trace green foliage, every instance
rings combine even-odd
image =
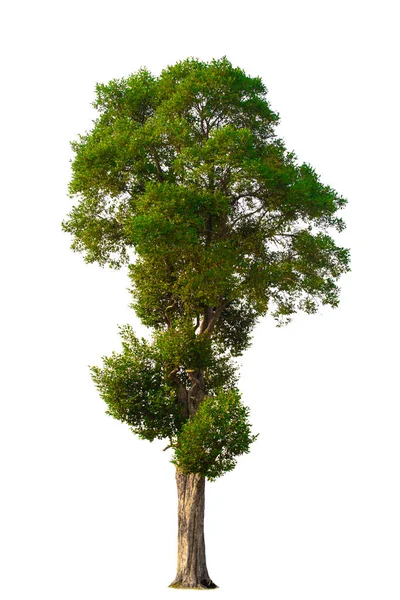
[[[241,356],[251,343],[251,333],[259,315],[250,302],[234,300],[227,305],[226,309],[222,312],[221,317],[216,325],[214,338],[221,351],[224,349],[229,348],[232,356]]]
[[[236,457],[249,452],[250,444],[255,441],[257,436],[251,435],[250,426],[248,419],[249,409],[241,403],[240,394],[235,388],[226,392],[221,392],[214,396],[209,396],[204,399],[193,419],[186,422],[176,441],[174,457],[171,461],[184,473],[199,473],[209,479],[214,480],[229,471],[233,470],[236,464]]]
[[[128,424],[134,433],[138,434],[141,438],[151,441],[157,438],[171,438],[179,431],[182,422],[181,411],[176,399],[174,390],[168,385],[163,376],[162,364],[157,350],[145,340],[138,340],[129,326],[120,329],[123,340],[123,350],[121,354],[113,353],[111,357],[103,357],[103,368],[91,367],[92,376],[101,396],[108,406],[107,414]]]
[[[230,359],[215,349],[209,337],[200,337],[191,332],[186,338],[178,332],[160,332],[154,336],[153,343],[138,339],[129,325],[120,328],[122,340],[122,353],[114,353],[109,357],[103,357],[103,367],[91,366],[92,377],[102,398],[108,406],[107,414],[128,424],[140,438],[152,441],[156,438],[162,439],[166,438],[171,439],[178,435],[185,421],[182,415],[182,408],[176,397],[176,392],[167,376],[169,372],[178,366],[179,377],[186,386],[190,386],[187,369],[204,370],[208,393],[213,393],[217,390],[225,391],[236,382],[235,368]]]
[[[76,202],[62,228],[73,236],[72,249],[82,253],[86,261],[117,268],[127,263],[135,313],[153,333],[152,344],[136,339],[130,329],[123,329],[123,352],[104,359],[104,368],[93,367],[92,374],[111,415],[129,424],[134,432],[149,440],[166,437],[179,440],[176,450],[182,468],[203,469],[211,478],[233,467],[235,454],[248,447],[243,423],[247,422],[234,388],[236,380],[234,361],[250,346],[251,334],[258,319],[270,311],[280,325],[287,323],[296,312],[315,313],[320,305],[338,306],[339,299],[338,279],[349,270],[349,250],[336,245],[332,232],[344,230],[343,220],[337,215],[347,201],[323,182],[309,164],[298,164],[296,157],[274,133],[279,118],[267,102],[267,90],[259,77],[251,77],[224,58],[207,62],[189,58],[165,69],[157,78],[144,68],[128,77],[97,85],[94,106],[99,112],[92,129],[73,142],[74,155],[70,193]],[[181,408],[196,386],[201,386],[198,412],[187,422],[188,409]],[[200,431],[207,443],[209,466],[200,450]],[[205,423],[219,423],[218,413],[222,421],[208,432]],[[228,437],[218,439],[217,430]],[[233,427],[242,433],[235,438]]]
[[[73,249],[83,252],[87,261],[118,267],[129,260],[129,247],[135,251],[137,258],[130,268],[136,310],[147,326],[165,328],[169,318],[202,312],[205,306],[216,306],[223,297],[227,306],[240,303],[261,316],[270,308],[279,321],[300,310],[321,304],[337,305],[339,289],[335,281],[349,269],[349,253],[338,247],[328,235],[328,229],[342,230],[345,224],[336,214],[346,203],[333,189],[321,183],[315,171],[307,164],[297,165],[295,157],[273,133],[278,117],[270,108],[266,98],[266,89],[259,78],[251,78],[224,58],[205,63],[192,58],[165,69],[158,78],[143,69],[127,78],[97,86],[95,106],[100,113],[93,129],[73,144],[75,155],[70,192],[80,199],[62,226],[74,236]],[[329,237],[330,243],[322,251],[320,232]],[[314,259],[318,252],[324,264],[317,268]],[[307,234],[308,244],[299,243]]]
[[[190,369],[205,369],[210,368],[214,361],[211,338],[207,336],[200,336],[196,335],[192,322],[184,322],[183,326],[165,331],[159,332],[155,335],[155,344],[168,368],[172,369],[178,365]]]

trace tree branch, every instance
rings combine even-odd
[[[193,369],[189,369],[185,371],[187,372],[189,378],[193,385],[197,385],[200,386],[201,384],[200,380],[195,376],[195,372],[197,372]]]
[[[175,446],[171,444],[167,446],[161,451],[165,451],[169,449],[169,448],[173,448]]]
[[[181,381],[177,376],[177,372],[179,371],[179,367],[176,367],[168,374],[167,379],[169,379],[175,384],[179,391],[185,390],[183,391],[187,392],[185,387]]]
[[[159,182],[160,180],[161,184],[164,180],[164,176],[159,160],[157,151],[153,146],[153,155],[155,162],[157,170]]]
[[[220,305],[218,306],[214,312],[212,317],[209,322],[204,332],[206,334],[211,335],[212,332],[221,314],[224,307],[224,302],[221,301]]]
[[[212,317],[212,307],[207,307],[205,310],[203,318],[200,325],[199,335],[203,334],[207,328],[210,321]]]
[[[248,218],[256,214],[262,210],[264,210],[264,213],[261,218],[264,216],[268,209],[263,206],[260,207],[259,207],[255,210],[249,213],[245,213],[238,216],[230,225],[232,228],[239,220],[243,219]]]
[[[167,313],[167,311],[173,309],[176,305],[177,303],[175,299],[173,302],[173,303],[165,308],[164,315],[167,322],[167,325],[168,329],[171,329],[172,325],[171,319],[169,317]]]

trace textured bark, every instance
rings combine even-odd
[[[212,589],[218,587],[210,580],[206,564],[204,529],[205,485],[205,478],[196,473],[186,474],[182,473],[177,470],[176,475],[178,498],[178,549],[177,576],[169,587],[200,589]]]

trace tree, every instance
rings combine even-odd
[[[251,78],[224,58],[207,63],[190,58],[167,68],[156,78],[145,68],[126,78],[96,86],[95,108],[99,112],[92,129],[72,144],[74,154],[70,192],[77,202],[62,227],[73,236],[72,249],[82,253],[86,261],[117,268],[128,264],[135,312],[152,333],[151,341],[139,340],[129,326],[121,327],[122,351],[103,359],[103,367],[92,367],[92,375],[110,415],[128,424],[141,439],[167,439],[173,455],[178,493],[178,570],[172,587],[214,588],[206,567],[203,526],[205,479],[213,480],[234,468],[237,456],[248,452],[255,437],[250,430],[248,409],[241,402],[234,361],[250,344],[251,334],[258,319],[270,311],[281,326],[297,312],[315,313],[320,305],[338,306],[338,277],[349,269],[349,250],[337,246],[330,233],[343,230],[345,224],[336,214],[347,202],[331,188],[323,184],[311,166],[299,163],[274,132],[279,119],[266,100],[266,89],[260,78]]]

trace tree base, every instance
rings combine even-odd
[[[176,475],[178,498],[178,556],[176,577],[169,587],[181,589],[214,589],[218,587],[214,584],[209,576],[206,564],[204,533],[205,477],[197,473],[190,473],[186,474],[177,470]]]
[[[210,580],[205,580],[198,582],[189,583],[179,580],[175,580],[167,587],[178,589],[215,589],[219,587]]]

